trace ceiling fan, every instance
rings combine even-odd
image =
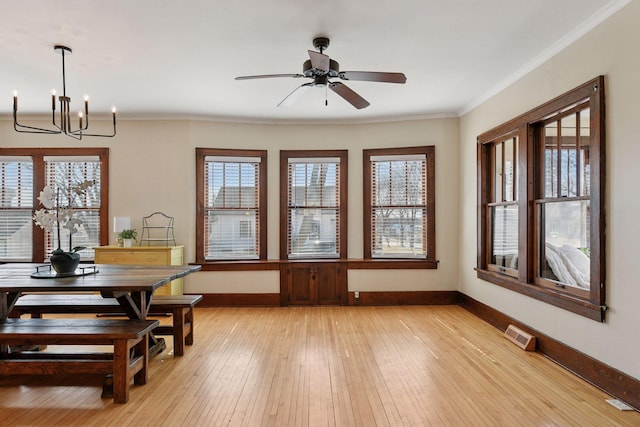
[[[304,62],[302,74],[276,74],[241,76],[235,78],[235,80],[242,80],[287,77],[312,79],[313,82],[305,83],[298,87],[279,103],[278,107],[286,107],[291,105],[312,86],[323,86],[327,87],[358,109],[365,108],[371,104],[342,82],[331,81],[330,79],[339,79],[347,81],[364,81],[405,84],[407,78],[403,73],[389,72],[347,71],[340,71],[338,62],[323,53],[329,45],[330,40],[325,37],[318,37],[313,39],[313,45],[319,52],[308,50],[310,59]]]

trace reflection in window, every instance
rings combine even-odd
[[[551,280],[554,286],[567,286],[590,290],[590,201],[589,194],[590,168],[589,164],[590,132],[590,108],[583,103],[543,123],[542,133],[544,144],[543,164],[541,169],[544,173],[544,187],[543,198],[538,201],[539,208],[537,225],[538,245],[538,256],[537,275],[543,279]]]
[[[544,225],[541,231],[539,248],[540,252],[539,275],[544,278],[552,280],[562,284],[589,290],[590,284],[589,210],[590,201],[580,201],[560,202],[541,204],[540,222]]]

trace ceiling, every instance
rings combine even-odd
[[[49,114],[51,88],[62,92],[61,56],[53,51],[53,44],[65,44],[74,50],[66,60],[67,91],[73,109],[80,109],[84,94],[89,94],[90,114],[108,113],[116,105],[119,118],[183,118],[272,122],[364,122],[438,116],[458,116],[507,85],[625,5],[630,0],[537,0],[533,1],[493,0],[348,0],[244,0],[224,1],[198,0],[112,0],[108,1],[42,0],[3,1],[0,17],[0,115],[11,116],[13,90],[19,93],[19,115]],[[315,36],[328,36],[332,42],[324,53],[340,63],[341,70],[403,72],[407,75],[406,85],[371,82],[344,82],[372,104],[359,111],[334,93],[316,86],[289,108],[276,107],[279,102],[307,79],[282,78],[236,81],[233,77],[252,74],[300,73]]]

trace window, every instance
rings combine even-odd
[[[316,258],[346,258],[346,205],[347,151],[322,151],[281,151],[281,226],[281,259]]]
[[[59,188],[61,192],[61,204],[68,204],[68,188],[87,180],[95,182],[86,193],[73,199],[75,215],[84,222],[73,236],[73,246],[86,246],[80,253],[83,260],[90,260],[94,258],[93,247],[106,244],[108,240],[108,206],[106,202],[108,185],[108,149],[104,148],[92,149],[88,148],[76,149],[23,149],[8,148],[0,150],[0,180],[1,191],[0,202],[0,262],[41,262],[48,258],[58,242],[52,241],[56,231],[46,232],[34,224],[32,218],[34,210],[40,207],[37,197],[45,186]],[[69,233],[68,229],[61,229],[61,248],[68,251]]]
[[[604,77],[599,77],[555,99],[478,137],[479,185],[479,215],[478,277],[602,322],[605,313],[604,200],[605,163],[604,158]]]
[[[517,158],[519,137],[516,133],[503,137],[487,146],[490,153],[490,182],[487,207],[487,217],[489,221],[489,256],[488,265],[489,269],[503,272],[517,277],[518,249],[518,180]]]
[[[404,148],[364,150],[364,180],[365,239],[364,258],[389,258],[435,260],[435,147],[429,146]]]
[[[266,259],[266,151],[258,150],[235,150],[198,148],[196,152],[197,163],[196,167],[197,175],[197,263],[227,260],[253,260]]]

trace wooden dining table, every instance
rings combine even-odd
[[[62,294],[85,293],[98,293],[106,298],[115,298],[123,309],[123,314],[132,319],[146,319],[154,293],[157,289],[174,280],[200,270],[200,265],[172,266],[139,266],[117,265],[80,265],[75,276],[63,277],[57,275],[42,263],[12,263],[0,265],[0,319],[7,319],[19,297],[25,293],[49,293]],[[150,339],[151,355],[163,350],[164,341],[154,338]],[[0,342],[0,352],[5,350]]]

